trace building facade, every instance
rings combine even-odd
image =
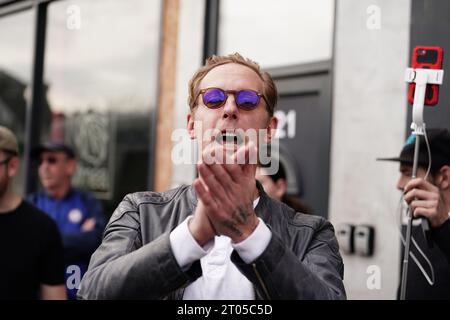
[[[343,253],[347,294],[350,299],[395,299],[399,279],[400,240],[397,225],[399,218],[398,204],[400,195],[395,188],[398,172],[396,165],[376,162],[376,157],[397,155],[410,131],[411,109],[407,104],[407,86],[403,78],[415,45],[436,45],[450,50],[449,22],[445,15],[450,8],[446,2],[418,0],[326,0],[313,2],[305,0],[200,0],[85,0],[25,1],[0,1],[0,124],[12,128],[19,137],[24,165],[16,187],[23,194],[37,189],[36,166],[30,159],[30,150],[41,141],[51,139],[65,140],[77,150],[79,167],[73,183],[90,190],[104,201],[109,216],[126,193],[144,190],[164,190],[177,185],[192,182],[196,175],[195,164],[172,162],[172,150],[179,142],[191,148],[189,139],[173,137],[174,130],[186,127],[188,80],[208,55],[238,52],[257,61],[273,75],[279,89],[279,124],[280,152],[287,167],[289,192],[300,197],[318,214],[330,219],[338,231],[343,224],[370,225],[375,231],[373,256]],[[425,118],[428,127],[438,126],[450,128],[450,97],[449,82],[444,81],[438,106],[426,109]],[[445,55],[444,67],[450,63]]]

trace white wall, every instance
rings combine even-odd
[[[202,60],[204,28],[205,1],[193,0],[182,0],[180,3],[180,10],[177,56],[176,81],[175,115],[174,128],[186,128],[187,120],[187,116],[189,109],[188,102],[188,82],[194,73],[202,64]],[[175,186],[182,184],[188,184],[192,183],[195,177],[195,166],[191,164],[177,165],[173,163],[172,185]]]
[[[373,257],[368,258],[352,255],[343,255],[345,267],[345,284],[349,299],[395,299],[399,276],[399,236],[395,226],[395,214],[400,195],[395,186],[398,175],[398,168],[396,164],[376,161],[377,157],[397,155],[403,146],[406,116],[406,85],[403,80],[404,71],[408,64],[409,47],[410,0],[338,0],[336,6],[336,32],[334,56],[333,105],[329,216],[335,226],[341,223],[367,224],[375,226],[375,252]],[[381,283],[380,289],[369,290],[366,283],[369,276],[366,272],[370,264],[380,267]]]

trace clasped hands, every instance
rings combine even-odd
[[[233,243],[238,243],[246,239],[254,230],[257,226],[259,221],[253,207],[253,201],[258,195],[255,179],[256,161],[251,161],[252,157],[258,151],[252,142],[240,146],[233,144],[222,144],[213,143],[206,147],[197,166],[199,177],[194,180],[193,185],[199,199],[194,215],[189,224],[189,229],[196,241],[202,246],[213,239],[215,235],[222,235],[230,237]]]

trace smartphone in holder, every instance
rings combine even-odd
[[[416,46],[413,51],[412,60],[412,68],[435,69],[442,69],[443,59],[443,50],[441,47],[429,46]],[[438,103],[439,85],[433,84],[428,84],[426,89],[424,105],[434,106]],[[409,104],[413,105],[414,101],[415,83],[413,82],[409,84],[408,95],[408,100]]]

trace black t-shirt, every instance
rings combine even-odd
[[[410,256],[409,258],[408,273],[406,296],[407,300],[430,300],[450,299],[450,269],[449,258],[446,254],[443,246],[447,245],[450,240],[449,223],[446,223],[438,229],[433,229],[432,238],[434,244],[432,248],[429,247],[424,236],[421,226],[413,226],[412,235],[419,246],[428,258],[433,266],[435,278],[435,282],[433,286],[428,283],[417,265]],[[411,241],[411,250],[429,275],[431,275],[431,271],[428,265]],[[404,246],[402,246],[401,259],[401,263],[403,260]],[[406,227],[403,225],[402,230],[404,236],[406,232]],[[400,287],[398,293],[398,298],[400,293]]]
[[[0,213],[0,299],[39,299],[40,284],[55,285],[64,284],[64,267],[62,257],[62,241],[55,222],[44,213],[23,200],[16,209],[8,213]]]
[[[434,229],[431,230],[433,230],[432,235],[434,240],[437,244],[441,251],[445,256],[446,257],[450,268],[450,219],[448,219],[445,223],[438,228]],[[449,272],[450,274],[450,269]]]

